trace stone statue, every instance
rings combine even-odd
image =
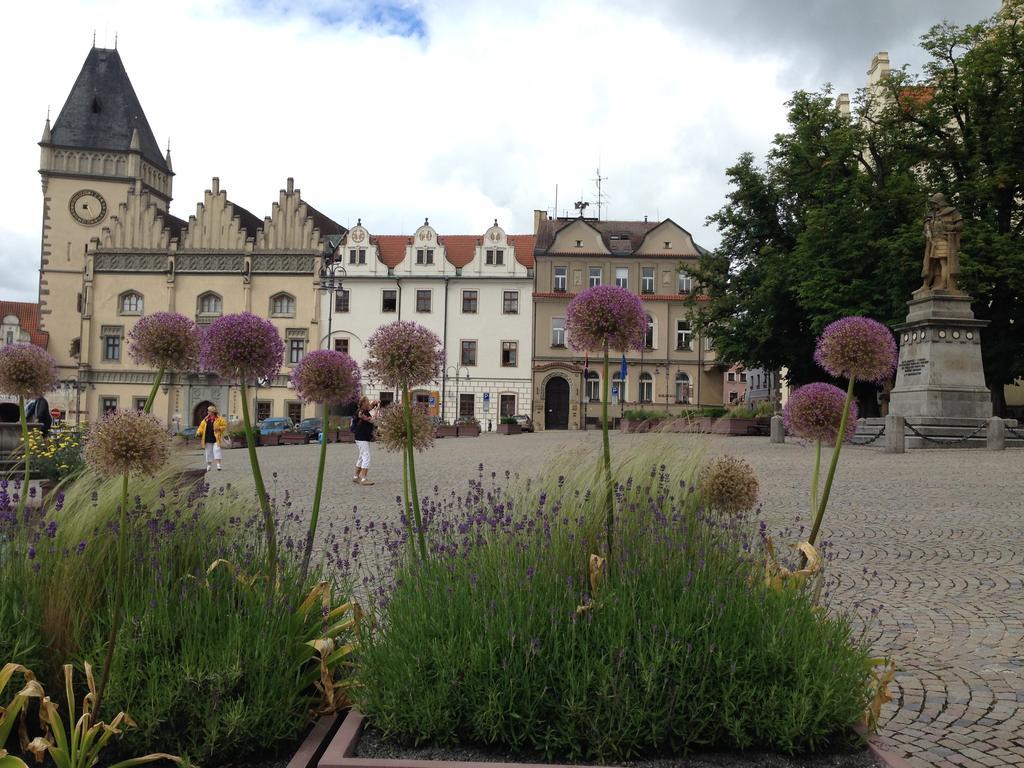
[[[924,233],[926,240],[926,245],[922,269],[923,284],[922,291],[943,291],[953,293],[960,293],[958,287],[960,234],[963,228],[963,217],[956,208],[948,204],[942,193],[936,193],[929,200],[930,211],[925,218]]]

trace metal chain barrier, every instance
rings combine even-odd
[[[875,435],[869,439],[865,440],[862,442],[856,442],[852,444],[860,446],[865,446],[870,445],[875,442],[884,435],[885,431],[884,424],[880,431]]]
[[[1024,439],[1024,429],[1017,428],[1006,426],[1005,428],[1008,433],[1020,439]]]
[[[987,429],[987,424],[983,424],[971,433],[961,438],[936,438],[920,433],[912,424],[905,424],[906,428],[919,437],[928,442],[945,447],[951,447],[968,441]]]

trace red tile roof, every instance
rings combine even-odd
[[[534,268],[534,251],[536,243],[536,235],[507,235],[508,242],[515,248],[516,260],[525,267],[530,268]]]
[[[18,317],[20,327],[29,333],[31,343],[44,349],[48,347],[48,333],[39,329],[39,303],[0,301],[0,319],[8,315],[14,315]]]
[[[412,237],[404,235],[381,235],[372,237],[370,241],[378,247],[378,259],[391,269],[395,268],[404,260],[406,253],[406,246],[412,242]]]
[[[476,246],[480,244],[481,238],[477,236],[463,235],[445,235],[438,238],[440,244],[445,247],[447,261],[457,268],[464,267],[474,259]]]

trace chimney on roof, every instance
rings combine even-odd
[[[646,215],[644,215],[644,222],[647,223],[648,221],[648,216]]]
[[[546,210],[534,209],[534,224],[533,231],[535,235],[538,232],[540,223],[549,219]]]

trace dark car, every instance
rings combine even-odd
[[[197,426],[189,426],[184,428],[180,434],[186,439],[197,439]]]
[[[521,428],[522,432],[534,432],[534,425],[532,419],[529,415],[522,414],[514,416],[515,421]]]
[[[321,418],[305,418],[295,427],[295,431],[308,435],[314,440],[318,439],[321,428]]]
[[[272,417],[262,421],[259,429],[260,435],[268,435],[293,430],[295,424],[290,417]]]

